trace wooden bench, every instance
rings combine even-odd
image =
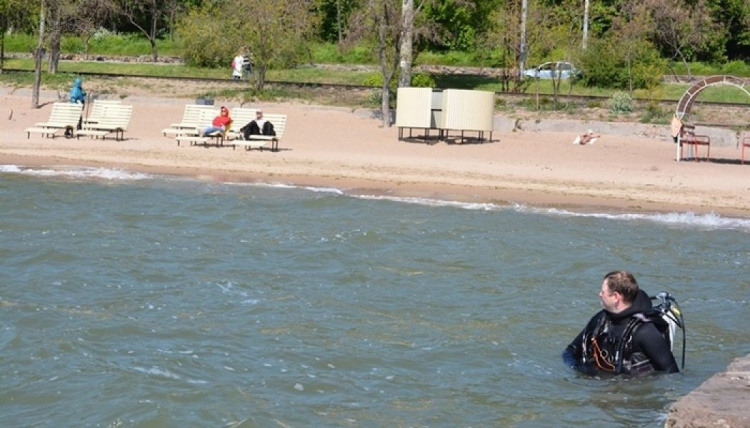
[[[82,114],[83,104],[64,102],[58,102],[53,104],[52,110],[49,118],[47,122],[36,123],[34,127],[30,127],[26,129],[28,139],[31,133],[40,133],[47,137],[54,138],[58,131],[62,130],[66,131],[70,129],[71,133],[77,126]]]
[[[276,135],[275,136],[254,134],[249,136],[249,140],[239,139],[232,140],[227,143],[234,146],[239,145],[245,146],[247,151],[254,149],[262,150],[270,141],[271,145],[271,151],[279,151],[278,147],[279,141],[283,136],[287,120],[287,115],[283,114],[264,114],[264,118],[273,124]]]
[[[212,119],[218,114],[216,109],[212,106],[208,105],[188,104],[185,107],[182,120],[178,123],[174,123],[161,131],[164,136],[170,135],[181,135],[185,133],[194,133],[196,128],[198,128],[203,124],[202,117],[203,119],[202,112],[209,111]]]
[[[124,139],[124,134],[128,127],[132,116],[133,105],[112,104],[107,106],[102,112],[96,122],[87,122],[83,129],[76,132],[76,137],[85,136],[106,139],[106,135],[114,132],[116,141],[120,141]]]

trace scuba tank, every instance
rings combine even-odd
[[[676,300],[668,292],[662,291],[655,296],[649,297],[653,300],[660,300],[659,304],[655,305],[647,316],[652,319],[661,332],[667,337],[670,343],[670,350],[674,347],[675,336],[677,328],[682,329],[682,351],[681,368],[684,369],[685,363],[686,333],[684,319],[682,313]]]

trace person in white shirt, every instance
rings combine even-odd
[[[274,136],[276,135],[273,124],[269,121],[264,118],[262,110],[256,110],[256,119],[251,121],[245,126],[240,130],[243,134],[245,141],[249,139],[250,135],[267,135]]]
[[[243,76],[243,72],[245,61],[245,59],[242,53],[238,53],[238,54],[233,60],[231,64],[233,69],[232,74],[232,80],[240,80]]]

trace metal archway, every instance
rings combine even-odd
[[[726,84],[735,86],[750,96],[750,92],[745,88],[747,81],[728,75],[714,75],[698,81],[688,88],[678,102],[675,113],[675,115],[678,119],[683,120],[685,116],[689,114],[695,100],[700,92],[707,87],[717,85],[722,85]],[[680,162],[682,147],[681,141],[677,146],[676,160]]]
[[[689,114],[694,101],[702,90],[709,86],[724,84],[736,86],[750,96],[750,92],[745,87],[747,83],[742,79],[727,75],[717,75],[715,76],[711,76],[698,81],[688,88],[678,102],[675,114],[682,120],[685,115]]]

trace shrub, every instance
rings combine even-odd
[[[209,15],[210,10],[194,10],[185,18],[181,22],[178,29],[182,42],[183,53],[185,61],[188,65],[200,67],[228,67],[235,53],[234,46],[228,46],[226,39],[224,38],[220,22]]]
[[[670,113],[660,106],[657,101],[651,101],[649,102],[647,107],[641,116],[639,120],[642,123],[665,123],[669,122],[665,119],[669,117]]]
[[[633,111],[634,101],[632,97],[628,93],[620,91],[616,91],[612,96],[608,102],[609,107],[611,112],[615,114],[629,113]]]
[[[605,41],[599,41],[590,44],[581,58],[580,63],[583,74],[580,79],[583,85],[591,87],[600,86],[598,87],[626,88],[627,76],[622,72],[624,71],[615,49],[611,45]]]
[[[631,73],[632,83],[634,88],[642,88],[649,89],[658,87],[661,84],[662,72],[666,65],[666,61],[661,58],[656,50],[645,48],[638,58],[638,61],[633,64]]]
[[[665,61],[659,57],[658,53],[651,43],[645,42],[634,44],[627,49],[619,45],[616,41],[603,39],[593,42],[587,49],[581,58],[581,67],[584,72],[580,81],[586,86],[619,89],[629,89],[648,88],[659,84],[662,71],[665,67]]]
[[[412,87],[419,87],[432,88],[436,87],[436,83],[432,76],[428,74],[422,73],[417,73],[412,75],[411,83]],[[382,77],[381,80],[382,82]]]
[[[381,86],[382,88],[383,79],[382,74],[378,73],[369,73],[362,81],[362,85],[367,86],[371,86],[380,88]]]
[[[84,53],[84,46],[82,40],[78,38],[68,37],[62,37],[60,47],[62,52],[67,52],[79,54]]]
[[[735,60],[736,61],[731,61],[724,65],[721,70],[721,73],[736,76],[750,76],[750,66],[743,61]]]

